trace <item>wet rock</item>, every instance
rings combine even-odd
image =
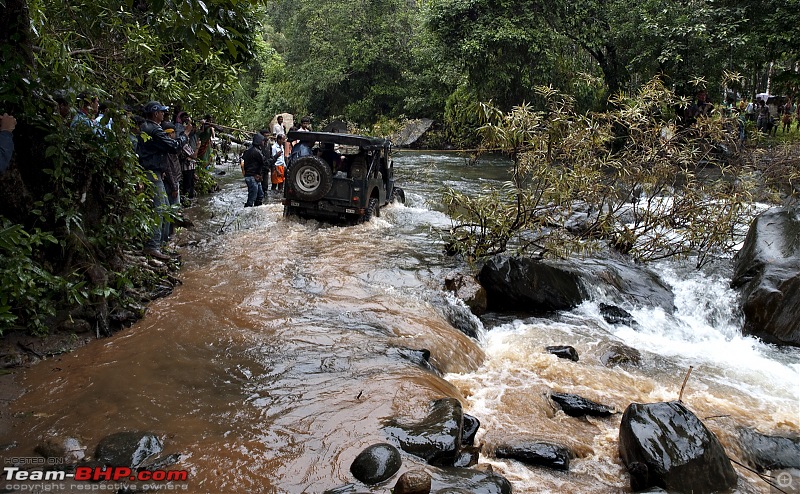
[[[479,321],[476,317],[467,307],[450,303],[445,303],[436,307],[452,326],[473,339],[477,339],[480,332],[480,325]]]
[[[395,348],[399,356],[415,364],[424,369],[432,372],[437,375],[441,375],[441,372],[430,363],[430,358],[431,354],[429,350],[425,349],[420,350],[400,347],[401,348]]]
[[[396,447],[386,443],[378,443],[367,448],[360,453],[355,459],[350,467],[350,471],[356,479],[366,484],[376,484],[384,481],[390,478],[399,470],[402,463],[402,458]]]
[[[454,270],[447,274],[445,278],[445,289],[452,292],[466,304],[474,314],[480,315],[486,312],[487,306],[487,292],[478,282],[476,278],[470,275],[465,275],[462,271]]]
[[[612,305],[601,303],[599,307],[601,315],[606,322],[610,324],[621,324],[631,326],[634,324],[634,318],[630,313],[619,307]]]
[[[431,490],[431,485],[432,481],[431,477],[427,472],[420,470],[412,470],[406,472],[400,476],[393,490],[393,494],[429,494]]]
[[[56,331],[60,332],[69,333],[80,334],[87,333],[92,331],[92,326],[90,322],[84,319],[73,319],[69,318],[71,319],[66,319],[58,323]]]
[[[613,408],[600,404],[577,395],[571,394],[552,392],[550,396],[553,401],[568,415],[574,417],[588,416],[607,417],[614,413]]]
[[[391,139],[399,147],[411,146],[426,132],[430,129],[434,122],[434,120],[426,118],[409,120],[401,131]]]
[[[487,291],[488,309],[498,311],[509,310],[536,314],[540,313],[571,309],[589,298],[590,291],[600,291],[610,300],[623,305],[659,307],[670,313],[674,311],[674,295],[669,288],[654,272],[622,259],[574,259],[562,261],[542,261],[502,256],[495,256],[487,261],[479,272],[478,279]]]
[[[347,484],[331,489],[327,490],[322,494],[371,494],[359,489],[359,487],[351,483],[352,484]]]
[[[759,471],[785,469],[791,468],[800,469],[800,436],[780,436],[766,435],[748,428],[740,428],[738,441],[744,454],[744,459],[754,468]]]
[[[406,452],[424,459],[432,465],[449,466],[455,461],[461,445],[461,433],[463,421],[463,414],[460,402],[454,398],[443,398],[433,402],[431,410],[427,417],[419,423],[410,425],[400,424],[394,421],[385,427],[387,434],[399,443],[400,447]]]
[[[553,354],[560,358],[564,359],[568,359],[576,362],[579,361],[579,356],[577,352],[574,347],[570,346],[548,346],[544,349],[549,353]]]
[[[487,302],[489,310],[510,310],[537,313],[549,312],[574,308],[587,298],[588,294],[580,280],[580,277],[562,264],[550,263],[534,260],[502,256],[495,256],[487,261],[481,269],[478,278],[487,291]]]
[[[622,344],[612,344],[607,346],[601,355],[600,360],[606,367],[623,366],[638,366],[641,362],[641,353],[637,350]]]
[[[461,438],[461,442],[462,446],[466,446],[474,444],[474,440],[478,430],[480,427],[480,421],[475,417],[468,414],[463,414],[463,422]]]
[[[127,431],[117,433],[107,436],[101,440],[96,449],[95,454],[96,459],[106,465],[113,466],[123,466],[133,468],[139,467],[149,458],[162,452],[163,445],[160,439],[152,433]]]
[[[431,492],[442,494],[448,493],[453,494],[512,494],[512,488],[507,479],[495,473],[463,468],[443,468],[430,471],[432,479]]]
[[[730,285],[741,289],[745,321],[743,332],[756,336],[772,343],[800,346],[800,293],[800,208],[776,208],[759,215],[752,223],[742,248],[735,257],[735,271]]]
[[[495,449],[495,457],[500,458],[513,459],[529,465],[548,467],[557,470],[568,470],[570,459],[573,455],[566,447],[549,443],[540,442],[518,445],[502,445]]]
[[[662,487],[671,492],[700,494],[723,491],[735,487],[737,483],[737,475],[716,436],[708,430],[700,420],[680,402],[662,402],[647,404],[632,403],[624,412],[620,426],[619,439],[620,456],[631,474],[631,486],[634,491],[657,486]]]
[[[81,444],[78,439],[70,437],[50,437],[46,441],[35,448],[35,452],[45,458],[60,460],[52,464],[64,464],[69,465],[74,464],[84,459],[86,447]]]
[[[453,464],[454,467],[465,468],[474,466],[478,464],[481,448],[478,446],[470,446],[461,448]]]

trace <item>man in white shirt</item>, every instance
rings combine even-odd
[[[277,121],[274,125],[272,131],[273,135],[277,137],[280,134],[286,134],[286,131],[283,126],[283,116],[279,115],[278,117],[277,115]]]

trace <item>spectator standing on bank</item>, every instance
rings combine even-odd
[[[157,101],[151,101],[144,106],[143,113],[144,120],[141,125],[137,146],[140,164],[151,181],[153,188],[153,208],[159,214],[150,236],[145,242],[144,254],[160,259],[169,259],[169,256],[161,252],[162,238],[162,228],[165,221],[166,210],[169,204],[163,180],[168,167],[168,154],[177,152],[188,140],[185,134],[179,135],[177,139],[170,139],[161,127],[161,123],[168,108]]]
[[[95,134],[102,134],[99,124],[95,120],[99,107],[99,99],[95,96],[90,95],[86,93],[81,93],[78,97],[78,102],[80,106],[77,112],[73,118],[70,125],[73,129],[79,125],[85,125],[92,129]]]
[[[174,153],[167,153],[167,160],[168,164],[167,169],[164,174],[164,183],[168,202],[173,214],[175,208],[180,206],[180,192],[181,166],[179,158],[179,154],[182,150],[182,146]],[[162,244],[166,244],[174,233],[175,229],[173,222],[166,222],[162,227]],[[167,135],[172,139],[177,139],[178,135],[176,132],[175,125],[169,122],[162,122],[162,127]]]
[[[264,194],[261,182],[263,174],[265,173],[265,165],[261,149],[264,143],[264,138],[259,134],[254,134],[251,146],[243,155],[241,163],[241,168],[248,191],[248,195],[245,207],[261,206],[263,203]]]
[[[0,118],[0,175],[4,173],[9,167],[14,150],[14,145],[12,133],[15,129],[17,123],[15,117],[6,113],[4,113]]]
[[[272,167],[271,179],[272,183],[272,190],[282,192],[283,190],[285,178],[285,168],[284,145],[287,137],[283,134],[277,134],[276,141],[271,148],[271,158],[273,162]]]
[[[198,146],[197,150],[199,163],[207,169],[210,167],[211,162],[212,144],[215,137],[215,129],[213,125],[213,119],[210,115],[206,115],[203,120],[200,121],[198,132]]]
[[[188,207],[191,203],[186,199],[193,199],[195,196],[195,177],[197,150],[197,137],[194,124],[189,116],[185,115],[182,120],[184,132],[188,134],[188,138],[187,143],[183,145],[182,149],[179,153],[181,168],[182,180],[181,184],[183,195],[183,199]]]
[[[273,127],[272,131],[273,137],[277,137],[280,134],[286,134],[286,131],[283,125],[283,116],[279,115],[278,115],[276,119],[277,120]]]

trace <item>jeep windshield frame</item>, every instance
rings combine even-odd
[[[355,146],[369,151],[382,149],[391,147],[391,143],[388,139],[347,134],[323,132],[314,132],[290,131],[287,135],[287,140],[291,141],[318,142],[339,144],[347,146]]]

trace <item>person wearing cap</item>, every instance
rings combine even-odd
[[[162,235],[162,227],[165,220],[166,211],[169,204],[164,183],[164,175],[168,168],[168,153],[177,153],[187,141],[185,133],[178,135],[176,139],[171,139],[164,131],[161,124],[164,119],[164,115],[168,108],[157,101],[150,101],[143,107],[143,114],[144,120],[140,127],[137,146],[140,164],[147,174],[153,184],[153,202],[154,208],[158,213],[158,220],[144,246],[144,254],[160,259],[169,259],[169,256],[161,252],[162,241],[167,240]]]
[[[260,206],[263,202],[264,194],[261,182],[262,177],[265,172],[265,164],[261,149],[264,143],[264,137],[259,134],[255,134],[250,147],[243,155],[241,163],[241,168],[248,191],[248,197],[244,207]]]

